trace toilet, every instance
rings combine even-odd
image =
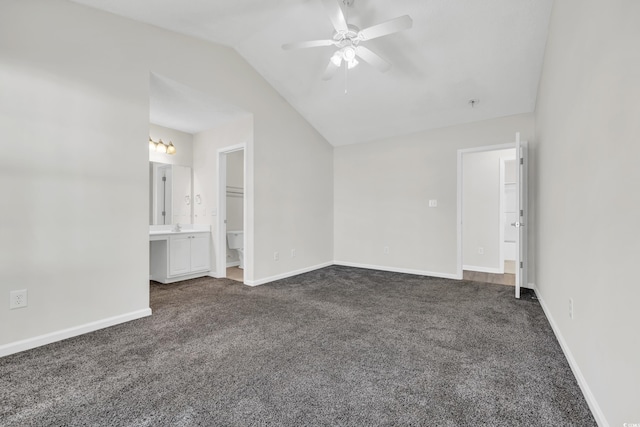
[[[237,231],[227,231],[227,240],[229,248],[232,249],[237,250],[239,258],[239,268],[244,269],[244,250],[243,243],[244,245],[243,234],[244,234],[242,230]]]

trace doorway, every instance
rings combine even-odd
[[[525,283],[526,259],[526,237],[523,231],[526,194],[526,186],[524,169],[525,151],[516,134],[516,143],[458,150],[458,278],[466,280],[514,286],[516,298],[520,296],[520,287]]]
[[[217,265],[219,265],[219,277],[224,277],[244,283],[245,279],[245,269],[247,265],[245,248],[246,248],[247,199],[245,195],[246,169],[245,143],[218,149],[218,203],[219,211],[217,229],[217,247],[220,248],[217,255]]]

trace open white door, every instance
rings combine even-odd
[[[527,155],[526,142],[520,141],[520,134],[516,132],[516,158],[518,170],[516,174],[516,192],[517,210],[518,214],[516,222],[510,224],[517,229],[516,238],[516,269],[515,292],[515,297],[520,298],[521,287],[526,286],[527,282],[527,232],[525,227],[527,210]]]

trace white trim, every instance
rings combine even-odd
[[[456,275],[458,280],[463,280],[463,275],[462,232],[462,188],[463,172],[462,168],[463,164],[463,150],[458,150],[457,153],[457,218],[456,222],[457,242]]]
[[[491,151],[495,151],[509,149],[515,147],[515,142],[510,143],[498,144],[494,145],[477,147],[464,149],[460,149],[457,151],[466,154],[480,152]]]
[[[105,328],[130,321],[149,316],[153,313],[150,308],[144,309],[120,315],[57,331],[0,346],[0,357],[1,357],[31,349],[59,341]]]
[[[250,286],[257,286],[278,280],[295,276],[301,274],[316,270],[334,265],[383,271],[410,274],[424,276],[435,277],[456,280],[460,280],[456,274],[433,272],[428,271],[393,267],[338,261],[333,261],[324,263],[309,267],[253,281],[245,280],[244,284]]]
[[[499,274],[504,274],[504,271],[494,267],[487,267],[468,265],[463,265],[463,270],[468,271],[482,272],[486,273]]]
[[[209,276],[213,277],[209,271],[202,271],[204,272],[199,272],[181,275],[178,276],[165,278],[161,280],[156,278],[151,280],[155,281],[161,284],[170,284],[187,280],[204,277],[209,277]]]
[[[335,264],[332,262],[327,262],[320,264],[316,265],[293,271],[257,280],[245,280],[243,284],[250,286],[256,286],[264,284],[278,280],[287,278],[291,277],[330,266]]]
[[[577,363],[569,347],[542,297],[535,286],[535,284],[528,284],[536,291],[536,295],[546,317],[549,322],[576,379],[580,388],[597,423],[601,427],[609,427],[610,425],[607,421],[597,401],[590,388]]]
[[[227,262],[226,265],[227,268],[237,266],[241,265],[239,261],[230,261],[232,262]]]
[[[504,234],[505,222],[504,218],[505,216],[504,211],[505,199],[504,195],[505,189],[505,167],[504,158],[501,157],[499,163],[499,234],[499,246],[498,250],[499,260],[499,266],[500,274],[504,274]]]
[[[393,272],[409,274],[442,278],[460,280],[457,274],[434,272],[419,270],[384,266],[364,264],[340,261],[334,261],[334,265],[368,269],[375,270]]]

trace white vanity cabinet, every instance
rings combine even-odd
[[[209,239],[209,233],[195,233],[193,234],[178,234],[169,236],[169,276],[175,276],[210,270]]]
[[[150,279],[163,283],[170,283],[208,275],[210,268],[210,245],[211,235],[209,231],[203,232],[184,232],[156,233],[150,235]]]

